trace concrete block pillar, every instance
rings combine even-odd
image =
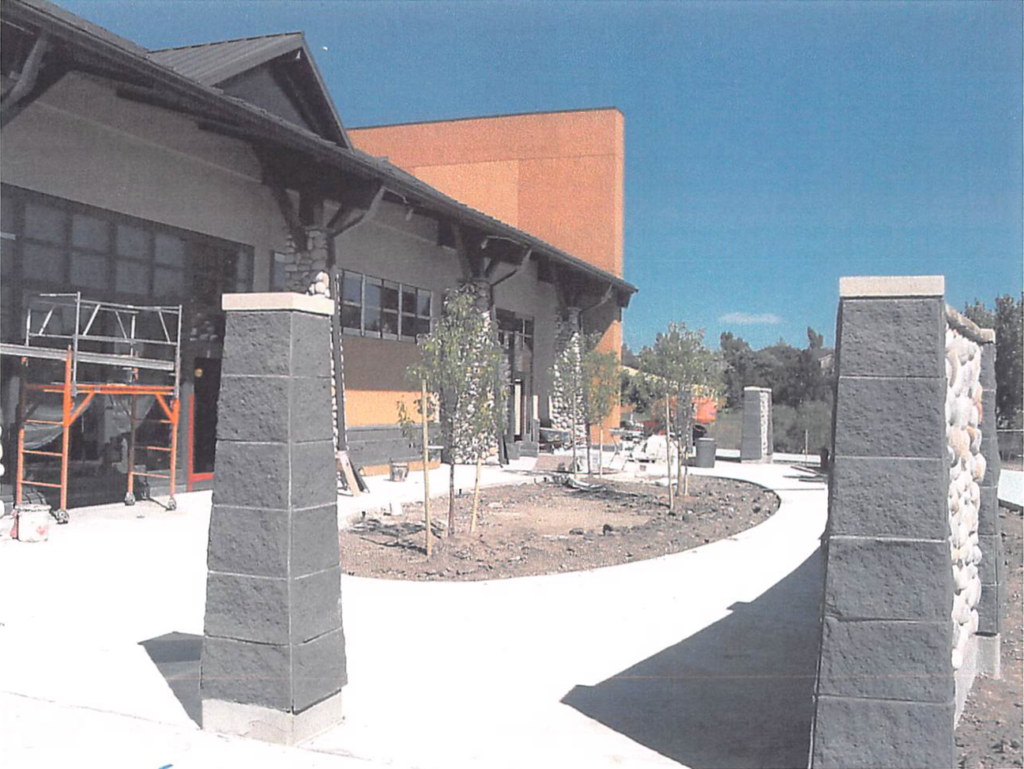
[[[331,301],[318,297],[279,293],[223,296],[227,319],[218,413],[217,462],[209,538],[207,596],[200,686],[203,728],[292,745],[335,725],[341,721],[341,690],[347,681],[340,599],[340,575],[329,359]]]
[[[842,278],[837,329],[837,386],[834,414],[833,468],[830,485],[829,520],[823,544],[826,564],[820,653],[810,765],[816,769],[885,767],[948,768],[953,765],[954,682],[951,658],[953,583],[951,570],[947,500],[948,480],[944,405],[946,395],[944,278]]]
[[[985,473],[980,482],[980,497],[978,517],[979,544],[983,556],[978,568],[981,584],[981,594],[978,605],[979,621],[978,633],[979,669],[992,677],[1001,678],[1000,660],[1001,655],[1002,608],[1004,603],[1003,555],[997,491],[1001,467],[998,445],[996,417],[996,380],[995,369],[996,349],[994,332],[986,329],[982,351],[980,382],[983,389],[980,427],[982,434],[981,454],[986,458]]]
[[[772,462],[773,448],[772,390],[769,388],[745,387],[742,418],[741,453],[741,462]]]

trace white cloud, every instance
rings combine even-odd
[[[718,322],[725,324],[748,325],[776,325],[782,323],[782,319],[777,315],[773,313],[769,313],[755,314],[743,312],[730,312],[718,317]]]

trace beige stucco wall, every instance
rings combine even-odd
[[[454,250],[437,246],[436,221],[418,215],[407,221],[404,207],[384,203],[374,221],[357,227],[336,239],[335,246],[337,264],[368,275],[406,283],[434,291],[436,316],[445,290],[460,283],[461,275]],[[416,347],[410,343],[345,335],[346,402],[346,420],[352,426],[391,424],[397,420],[397,402],[403,399],[409,406],[417,394],[411,390],[404,376],[405,369],[416,360]],[[547,401],[554,350],[556,296],[553,286],[538,281],[536,263],[528,263],[519,273],[498,285],[494,291],[494,307],[532,316],[535,320],[534,391],[539,394],[540,416],[547,418]],[[499,279],[512,269],[503,265],[494,278]]]
[[[435,292],[433,312],[437,316],[445,289],[457,285],[461,276],[454,251],[437,245],[437,221],[419,215],[406,220],[406,209],[398,204],[382,203],[374,219],[342,234],[335,241],[335,257],[337,266],[378,278],[405,283]],[[345,366],[345,403],[346,423],[353,427],[397,423],[398,401],[404,401],[411,410],[413,398],[418,397],[405,378],[405,370],[418,359],[418,347],[410,342],[344,335]]]
[[[260,182],[259,166],[245,143],[198,129],[194,118],[117,97],[113,87],[81,74],[70,74],[5,128],[0,146],[0,172],[3,182],[97,207],[245,244],[254,247],[256,290],[267,289],[270,252],[284,249],[285,226],[271,194]]]

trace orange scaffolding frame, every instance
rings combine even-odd
[[[168,509],[175,510],[178,429],[180,421],[180,370],[181,306],[140,306],[85,300],[77,292],[73,294],[42,294],[39,298],[46,306],[41,321],[34,325],[32,306],[27,311],[25,345],[0,344],[0,353],[21,358],[22,375],[19,396],[16,486],[16,504],[22,504],[25,486],[60,489],[60,506],[55,515],[59,523],[67,522],[68,471],[71,428],[87,409],[97,395],[111,397],[129,417],[126,506],[134,504],[136,476],[166,479],[169,483]],[[25,448],[25,428],[29,423],[61,428],[61,452]],[[41,456],[60,459],[60,484],[26,479],[25,456]],[[129,373],[130,382],[78,382],[79,362],[124,369]],[[64,360],[64,376],[62,382],[32,383],[28,377],[29,359]],[[29,403],[32,393],[61,394],[61,421],[30,418],[40,403]],[[137,426],[146,420],[169,425],[169,446],[138,445]],[[136,469],[135,459],[138,450],[169,453],[169,472],[160,473]],[[136,408],[138,396],[154,396],[165,418],[152,420],[137,416]],[[141,338],[137,318],[151,312],[158,319],[161,332],[159,337]],[[75,308],[74,333],[67,334],[50,327],[62,308]],[[138,382],[140,369],[161,371],[171,375],[170,384],[148,384]],[[113,314],[117,336],[91,332],[102,313]],[[173,359],[144,357],[136,353],[145,345],[162,346],[173,351]],[[128,354],[87,351],[82,346],[91,343],[128,346]],[[48,345],[55,341],[70,341],[63,350]],[[74,403],[79,394],[84,395],[80,403]]]

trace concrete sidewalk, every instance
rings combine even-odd
[[[998,490],[997,494],[1000,501],[1018,509],[1024,508],[1024,472],[1003,469],[1000,473]]]
[[[5,766],[204,767],[268,766],[321,767],[421,767],[782,766],[806,757],[817,611],[820,576],[813,568],[826,513],[826,487],[805,473],[784,465],[754,466],[721,463],[707,474],[744,478],[777,489],[783,505],[770,520],[735,537],[673,556],[586,572],[478,583],[410,583],[343,577],[342,588],[350,681],[344,692],[346,723],[296,749],[203,733],[189,715],[204,604],[209,492],[183,496],[175,513],[148,504],[81,511],[45,544],[4,543],[0,548],[0,661],[0,730]],[[160,670],[150,657],[154,639],[163,644]]]

